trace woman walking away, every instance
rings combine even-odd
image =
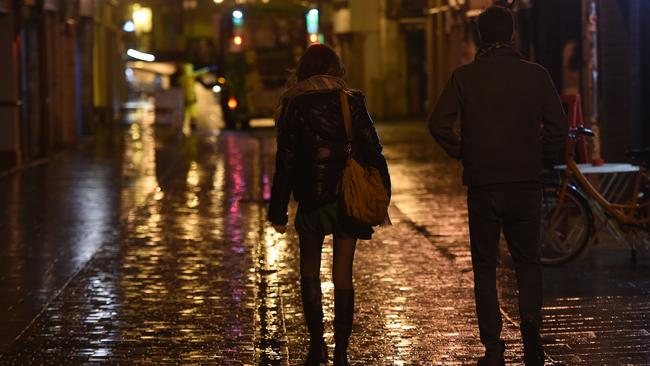
[[[333,280],[335,289],[334,324],[335,343],[334,366],[349,365],[347,351],[354,313],[354,292],[352,278],[353,261],[357,239],[370,239],[373,232],[371,225],[360,223],[344,214],[339,194],[342,177],[348,158],[349,147],[354,159],[379,171],[386,191],[390,194],[390,178],[377,133],[366,109],[364,96],[361,92],[347,89],[343,80],[344,68],[340,59],[330,47],[323,45],[312,45],[303,55],[287,91],[283,96],[277,119],[277,147],[276,166],[268,218],[277,232],[285,233],[288,219],[287,209],[291,193],[299,204],[294,224],[299,237],[300,251],[301,292],[305,319],[310,337],[310,348],[304,365],[319,365],[328,363],[327,346],[323,337],[324,330],[321,297],[320,266],[322,246],[325,235],[333,234]],[[344,120],[345,104],[349,104],[352,126],[352,139],[349,145]]]

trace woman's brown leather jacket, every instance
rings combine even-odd
[[[288,222],[287,211],[288,203],[292,193],[300,205],[316,208],[321,205],[333,202],[338,199],[338,189],[347,158],[347,139],[343,119],[339,90],[299,95],[283,105],[277,128],[277,146],[276,167],[268,216],[269,221],[277,225],[284,225]],[[387,190],[390,195],[390,178],[380,142],[372,120],[367,111],[363,94],[359,91],[352,91],[349,100],[351,110],[353,131],[352,154],[358,162],[375,167],[380,171]]]

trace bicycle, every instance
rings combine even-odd
[[[639,165],[621,164],[608,164],[603,168],[592,167],[591,164],[578,164],[575,160],[574,152],[577,141],[583,136],[593,137],[593,132],[586,128],[581,127],[570,130],[566,165],[554,167],[556,174],[561,172],[561,179],[543,184],[542,215],[542,234],[541,239],[542,263],[546,265],[557,265],[565,263],[575,258],[596,241],[598,233],[605,227],[616,240],[629,246],[632,263],[636,263],[639,244],[643,244],[650,249],[650,173],[646,168],[650,163],[650,149],[637,150],[628,152],[628,156],[641,163]],[[598,188],[584,175],[590,173],[609,173]]]

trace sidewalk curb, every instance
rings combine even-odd
[[[0,172],[0,179],[7,177],[20,172],[25,171],[38,166],[47,164],[56,159],[60,158],[65,155],[92,144],[96,142],[94,138],[89,139],[80,141],[78,143],[55,152],[49,156],[39,159],[30,162],[21,166],[8,169]]]

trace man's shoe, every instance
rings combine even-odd
[[[316,366],[325,365],[328,363],[327,346],[325,342],[321,341],[312,344],[310,341],[310,346],[308,354],[302,366]]]
[[[504,351],[505,353],[505,345],[500,343],[497,347],[486,350],[485,355],[478,360],[477,366],[505,366]]]
[[[505,366],[505,361],[503,355],[499,357],[490,357],[486,355],[478,359],[477,366]]]
[[[322,364],[327,364],[328,361],[327,346],[323,338],[324,329],[323,322],[322,299],[320,278],[303,277],[301,280],[301,292],[303,303],[303,310],[307,326],[310,336],[310,345],[309,352],[303,366],[318,366]]]
[[[349,339],[352,331],[352,327],[354,310],[354,289],[335,290],[335,309],[334,328],[335,332],[334,336],[335,340],[335,348],[333,360],[333,366],[350,366],[347,352],[349,343]]]
[[[543,366],[544,364],[545,356],[540,335],[539,327],[533,319],[524,319],[522,322],[520,327],[524,346],[524,362],[526,366]]]

